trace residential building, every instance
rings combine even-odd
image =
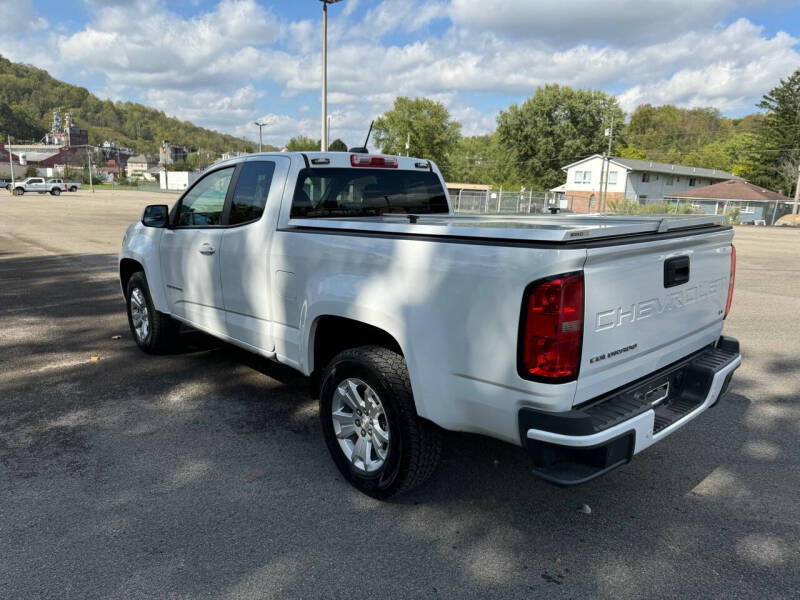
[[[157,166],[158,164],[154,156],[143,154],[139,154],[139,155],[129,158],[126,167],[126,174],[129,179],[142,179],[154,182],[155,178],[149,171]]]
[[[617,157],[612,156],[608,162],[608,171],[607,202],[631,201],[636,203],[655,202],[663,202],[665,198],[676,191],[708,185],[722,181],[738,178],[730,173],[719,170]],[[563,185],[552,189],[562,208],[569,208],[576,212],[595,212],[599,210],[598,204],[601,193],[605,186],[604,160],[601,155],[595,154],[565,166],[561,169],[567,173],[567,181]],[[607,211],[612,208],[606,205]]]
[[[682,204],[688,202],[694,208],[708,214],[726,214],[735,209],[739,209],[739,222],[744,224],[758,222],[767,225],[771,225],[780,217],[791,212],[793,200],[776,192],[761,187],[740,179],[731,179],[726,181],[681,191],[666,197],[666,202],[674,202]]]

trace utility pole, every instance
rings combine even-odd
[[[602,212],[602,201],[603,179],[604,174],[606,167],[606,161],[607,157],[604,152],[602,159],[600,177],[598,184],[598,191],[597,204],[596,208],[597,212]],[[589,208],[591,212],[591,199],[589,204]]]
[[[89,147],[87,147],[87,153],[89,170],[90,188],[91,192],[94,193],[93,185],[92,168],[91,152]]]
[[[253,123],[259,128],[259,142],[258,151],[262,153],[262,129],[263,127],[268,125],[270,121],[261,122],[257,121]]]
[[[8,135],[7,140],[7,149],[9,153],[9,163],[11,172],[11,176],[12,182],[11,187],[12,195],[15,190],[15,178],[13,168],[13,157],[10,145],[10,135]]]
[[[800,163],[798,166],[798,177],[796,185],[792,212],[793,216],[798,214],[798,205],[800,202]]]
[[[322,31],[322,79],[321,102],[321,151],[328,151],[327,126],[327,11],[328,5],[341,0],[321,0],[323,4]]]
[[[406,155],[407,157],[410,156],[410,133],[407,134],[407,139],[405,145]]]
[[[168,140],[163,140],[162,144],[162,148],[164,152],[164,164],[165,186],[165,190],[169,191],[168,182],[168,173],[169,151],[169,144]]]
[[[613,138],[613,119],[612,117],[611,125],[606,131],[606,135],[608,136],[609,140],[607,155],[607,161],[605,179],[604,188],[602,196],[602,212],[606,212],[607,196],[608,182],[610,170],[610,166]]]

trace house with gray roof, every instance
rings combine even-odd
[[[740,178],[722,170],[633,159],[612,156],[609,162],[607,196],[608,203],[626,201],[640,203],[663,202],[665,198],[674,196],[675,192],[713,184],[723,181]],[[569,208],[577,212],[594,212],[598,210],[598,201],[606,179],[603,157],[598,153],[562,167],[567,176],[566,183],[552,190],[560,201],[563,208]]]

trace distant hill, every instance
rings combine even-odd
[[[217,153],[228,151],[255,150],[257,146],[253,142],[200,127],[188,122],[165,116],[164,112],[136,103],[101,100],[86,89],[56,80],[44,70],[32,66],[12,62],[0,55],[0,136],[10,135],[15,141],[40,140],[50,128],[53,110],[59,108],[72,113],[75,124],[89,131],[89,144],[98,145],[108,139],[115,140],[119,145],[133,148],[138,152],[157,152],[162,140],[166,139],[175,144]]]

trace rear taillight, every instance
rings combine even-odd
[[[523,378],[554,383],[574,380],[578,375],[581,351],[584,307],[584,281],[582,273],[564,275],[535,282],[526,289],[522,309],[518,355],[518,372]]]
[[[735,280],[736,262],[736,251],[734,246],[732,244],[731,249],[731,260],[730,271],[729,286],[727,300],[725,309],[724,318],[727,318],[731,307],[734,289]]]
[[[373,155],[363,154],[351,154],[350,160],[353,167],[393,168],[398,168],[398,161],[396,157],[392,156]]]

